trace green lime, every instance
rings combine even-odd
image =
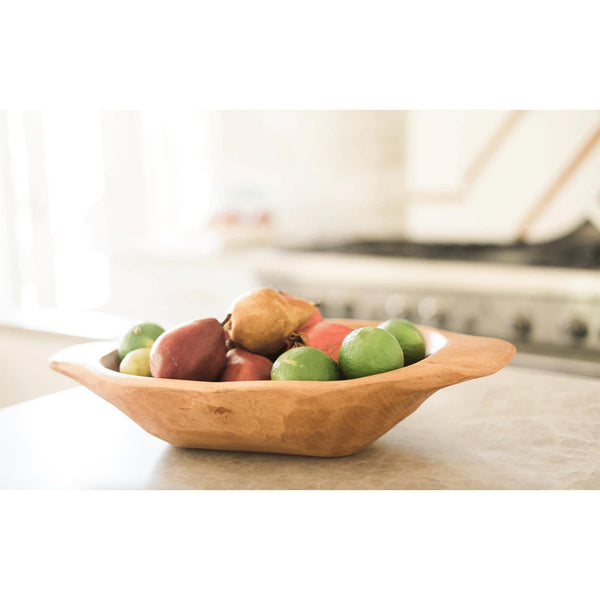
[[[158,325],[153,323],[141,323],[130,328],[121,339],[119,347],[119,355],[122,360],[131,351],[141,348],[151,348],[154,342],[165,330]]]
[[[151,376],[150,365],[149,367],[150,353],[150,348],[139,348],[128,353],[121,362],[119,368],[119,372],[127,374],[141,376]]]
[[[404,354],[404,364],[407,365],[417,362],[425,358],[426,349],[424,336],[415,325],[406,320],[393,318],[381,323],[378,327],[392,334],[399,342]]]
[[[344,375],[348,378],[355,378],[367,376],[392,370],[402,367],[404,363],[402,348],[394,336],[385,330],[374,327],[363,327],[355,330],[347,335],[342,342],[339,353],[339,364]]]
[[[290,349],[279,356],[274,363],[271,372],[271,380],[303,380],[326,381],[339,379],[339,370],[336,362],[324,352],[316,348],[305,346]]]

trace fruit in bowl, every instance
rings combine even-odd
[[[239,381],[266,380],[271,379],[271,371],[274,364],[266,357],[252,353],[241,348],[233,348],[227,352],[227,361],[225,367],[221,373],[219,379],[220,382]]]
[[[309,346],[293,348],[285,352],[276,359],[271,372],[271,379],[281,381],[331,381],[340,379],[339,369],[337,364],[331,357],[321,350]]]
[[[215,318],[204,318],[182,324],[162,334],[153,345],[150,354],[150,368],[153,377],[207,381],[215,381],[225,367],[227,360],[226,336],[222,324]]]
[[[374,327],[362,327],[353,331],[344,338],[339,351],[339,359],[342,372],[349,378],[357,378],[382,373],[400,368],[404,365],[404,356],[400,344],[395,337],[385,330]]]
[[[228,323],[231,340],[237,345],[256,354],[268,356],[278,352],[291,343],[299,327],[308,321],[313,315],[315,311],[315,304],[268,288],[262,288],[247,292],[238,298],[234,303],[230,312],[231,317]]]
[[[141,348],[151,348],[154,342],[164,331],[162,327],[154,323],[140,323],[131,327],[123,336],[120,341],[118,350],[121,361],[128,353]]]
[[[425,358],[425,340],[423,335],[415,325],[406,320],[396,318],[394,319],[389,319],[378,326],[380,328],[392,334],[397,340],[401,346],[404,358],[404,365],[412,364]]]
[[[203,318],[181,324],[167,331],[154,323],[142,323],[134,326],[125,333],[119,344],[120,370],[123,374],[161,378],[203,381],[300,380],[330,381],[341,378],[358,378],[394,370],[425,358],[425,342],[422,334],[413,324],[401,319],[391,319],[375,327],[354,328],[348,325],[325,319],[313,302],[268,288],[247,291],[234,301],[227,317],[221,323],[215,318]]]
[[[305,345],[321,350],[337,362],[339,357],[339,349],[345,337],[354,330],[351,327],[337,323],[322,320],[309,327],[303,327],[299,330],[302,341]]]

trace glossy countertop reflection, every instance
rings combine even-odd
[[[600,380],[510,366],[495,375],[455,385],[435,393],[418,410],[369,447],[353,456],[333,459],[218,451],[178,449],[148,434],[111,405],[81,386],[0,410],[0,489],[492,489],[600,489]]]

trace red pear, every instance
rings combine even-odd
[[[217,380],[226,363],[226,346],[225,333],[221,324],[216,318],[206,318],[185,323],[163,333],[153,344],[150,355],[150,369],[153,377],[207,381],[213,381]]]
[[[235,348],[227,352],[227,363],[219,378],[221,382],[233,381],[269,380],[271,377],[271,371],[273,363],[267,358],[263,356],[255,354],[240,348]]]
[[[305,345],[321,350],[330,356],[333,360],[338,361],[339,349],[344,338],[354,330],[347,326],[326,321],[322,321],[317,323],[300,334]]]

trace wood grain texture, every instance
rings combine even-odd
[[[502,340],[453,333],[420,326],[427,343],[428,357],[420,362],[397,370],[358,379],[325,382],[297,381],[202,382],[138,377],[117,372],[118,358],[115,342],[97,342],[69,347],[50,358],[51,368],[74,379],[114,405],[149,433],[179,447],[278,453],[328,457],[346,456],[357,452],[372,443],[413,412],[434,392],[444,387],[494,373],[509,363],[515,352],[514,346]],[[377,322],[335,319],[354,328],[377,325]]]

